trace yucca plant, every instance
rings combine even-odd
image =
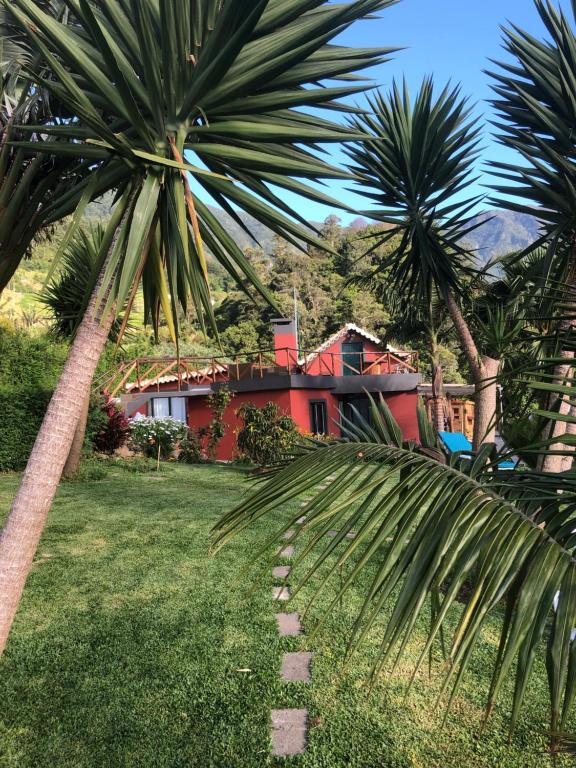
[[[264,515],[278,519],[278,510],[302,497],[307,501],[291,518],[284,517],[274,534],[254,554],[254,563],[275,564],[287,530],[294,531],[289,543],[299,543],[290,576],[293,597],[308,585],[312,593],[304,619],[321,595],[329,595],[328,606],[310,627],[312,637],[351,590],[363,590],[364,598],[349,639],[347,657],[357,651],[386,608],[388,616],[371,672],[372,681],[401,662],[406,645],[431,615],[415,674],[442,636],[447,645],[444,687],[448,706],[452,703],[481,638],[481,631],[489,614],[501,616],[500,647],[493,666],[487,709],[490,714],[510,673],[515,675],[511,717],[511,731],[518,720],[536,659],[547,649],[552,734],[566,730],[576,693],[575,656],[571,633],[576,625],[576,573],[574,519],[576,511],[576,475],[552,476],[523,469],[500,471],[501,456],[487,444],[476,455],[447,457],[436,444],[434,431],[419,408],[422,444],[406,443],[384,400],[371,400],[371,423],[343,424],[346,439],[333,445],[310,445],[303,456],[266,479],[265,485],[218,522],[213,535],[216,550]],[[467,582],[469,596],[461,606],[461,587]],[[299,516],[305,515],[304,525],[298,525]]]
[[[270,297],[241,251],[205,202],[212,199],[239,222],[238,207],[292,243],[318,242],[304,220],[283,200],[281,189],[322,201],[334,201],[305,181],[348,177],[349,173],[330,164],[318,148],[323,145],[356,137],[358,132],[333,121],[330,116],[351,110],[341,100],[366,88],[356,73],[387,58],[387,49],[353,49],[331,42],[354,22],[392,4],[393,0],[358,0],[336,4],[323,0],[161,0],[67,0],[73,23],[65,24],[46,13],[33,0],[1,0],[42,65],[27,68],[29,77],[66,107],[74,117],[41,129],[59,140],[45,151],[92,165],[85,200],[99,184],[116,189],[118,200],[101,249],[99,278],[39,435],[0,542],[0,651],[5,642],[46,516],[52,501],[90,383],[116,311],[126,300],[128,316],[139,284],[143,284],[146,315],[157,326],[161,310],[176,338],[178,306],[195,305],[199,319],[212,322],[212,307],[208,288],[205,246],[236,280]],[[18,143],[21,151],[38,150],[38,144]],[[28,125],[31,135],[39,129]]]
[[[38,300],[47,310],[51,319],[50,333],[59,340],[72,341],[84,314],[98,276],[98,257],[105,232],[102,224],[96,224],[79,230],[64,251],[58,271],[47,283],[38,296]],[[63,477],[70,479],[77,475],[80,465],[90,407],[90,392],[85,400],[82,412],[63,471]],[[110,329],[107,339],[112,343],[117,343],[124,328],[122,317],[116,317]]]
[[[494,62],[498,68],[491,72],[496,97],[493,103],[498,115],[498,138],[501,143],[518,153],[518,163],[495,162],[491,163],[495,175],[502,181],[494,186],[499,195],[498,202],[502,207],[538,216],[541,223],[541,237],[536,245],[546,245],[549,255],[543,276],[565,284],[564,294],[557,303],[564,311],[554,330],[562,348],[556,364],[554,376],[560,388],[573,367],[573,352],[561,341],[574,332],[574,299],[576,284],[576,138],[573,130],[576,119],[576,36],[573,20],[553,3],[546,0],[535,0],[536,9],[545,28],[547,38],[539,39],[516,26],[504,29],[504,47],[512,60],[503,63]],[[543,470],[560,471],[562,458],[551,452],[544,459]],[[551,392],[550,407],[568,413],[571,407],[559,394]],[[561,422],[551,423],[546,436],[560,435],[565,429]],[[576,19],[576,2],[571,1],[572,16]]]
[[[10,25],[10,16],[5,8],[0,7],[0,294],[8,284],[22,260],[30,250],[35,237],[40,231],[48,229],[63,216],[73,213],[83,193],[83,184],[90,171],[90,163],[70,157],[39,154],[36,150],[42,145],[56,141],[41,130],[32,134],[31,148],[15,147],[11,142],[18,139],[31,138],[21,128],[33,124],[44,127],[53,122],[55,113],[65,118],[68,114],[55,99],[51,100],[47,91],[39,88],[25,76],[24,67],[33,63],[33,54],[22,31],[15,30]],[[49,14],[61,17],[65,6],[58,0],[37,3]],[[96,187],[93,194],[99,194]]]
[[[361,180],[363,193],[374,205],[366,215],[390,225],[372,248],[394,239],[397,244],[375,271],[387,272],[396,292],[420,305],[431,305],[436,291],[446,305],[469,365],[476,388],[474,446],[493,441],[495,436],[496,382],[500,361],[485,353],[473,336],[460,305],[464,279],[474,274],[474,253],[464,245],[466,237],[477,225],[471,213],[479,201],[479,197],[463,198],[463,193],[473,181],[474,165],[478,157],[479,129],[471,114],[467,99],[463,98],[458,87],[445,89],[435,96],[432,78],[426,78],[412,103],[407,85],[394,84],[389,96],[379,94],[369,97],[372,113],[352,117],[349,125],[370,135],[374,141],[354,144],[350,149],[351,169]]]

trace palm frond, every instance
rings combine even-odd
[[[433,603],[432,619],[414,675],[440,636],[451,637],[444,687],[450,706],[482,637],[482,628],[488,615],[501,616],[500,649],[493,667],[487,711],[491,712],[506,680],[515,668],[511,730],[518,720],[536,657],[547,649],[551,703],[551,732],[566,728],[576,691],[572,629],[576,624],[576,561],[574,557],[576,514],[576,474],[564,475],[559,495],[558,478],[522,470],[502,472],[493,446],[485,446],[473,457],[452,457],[448,463],[426,446],[402,445],[382,405],[373,402],[373,427],[354,431],[347,442],[318,447],[276,473],[253,495],[219,521],[214,532],[217,550],[261,517],[278,514],[278,510],[304,495],[310,500],[298,513],[281,523],[273,536],[254,554],[254,561],[276,562],[274,552],[288,529],[294,531],[291,541],[302,543],[294,562],[293,596],[307,586],[313,591],[305,614],[315,605],[320,595],[329,595],[328,607],[319,615],[315,633],[351,589],[364,589],[364,599],[348,643],[347,655],[355,653],[385,614],[379,649],[371,671],[372,682],[384,669],[399,664],[407,643]],[[463,608],[457,600],[463,583],[472,583],[471,593]],[[297,526],[296,519],[304,513],[305,525]]]
[[[492,103],[498,114],[497,128],[499,141],[519,154],[519,162],[514,164],[495,161],[491,163],[495,177],[501,180],[492,187],[498,193],[497,202],[502,207],[538,216],[548,240],[569,242],[576,228],[576,172],[574,164],[576,145],[573,128],[576,117],[575,79],[576,67],[576,36],[573,26],[564,11],[548,0],[535,0],[535,6],[547,33],[547,38],[539,39],[514,25],[504,29],[504,49],[512,58],[512,62],[492,62],[496,66],[489,74],[493,77],[495,97]]]
[[[52,129],[59,142],[45,151],[90,162],[94,176],[110,188],[124,189],[128,182],[138,181],[140,192],[134,203],[126,249],[109,268],[115,278],[109,302],[124,303],[138,274],[145,280],[146,316],[155,324],[169,294],[173,325],[177,329],[177,305],[193,304],[201,321],[214,322],[206,268],[205,244],[224,268],[272,302],[271,296],[244,255],[205,205],[207,199],[229,211],[241,209],[299,248],[308,243],[323,245],[275,190],[283,186],[316,200],[318,195],[308,181],[351,177],[345,169],[330,164],[320,146],[362,137],[359,131],[311,111],[322,110],[327,116],[352,109],[341,101],[367,87],[357,73],[390,57],[390,48],[348,48],[332,41],[354,22],[393,4],[394,0],[358,0],[336,4],[323,0],[293,2],[258,0],[248,5],[234,0],[161,0],[157,3],[113,0],[75,0],[69,4],[75,24],[65,26],[31,0],[1,0],[42,61],[43,68],[30,68],[30,77],[75,115],[75,120],[57,121]],[[62,202],[57,200],[46,215],[55,219],[63,214]],[[148,243],[154,267],[149,269],[143,243]],[[153,225],[159,235],[147,237]]]
[[[396,82],[387,97],[380,93],[368,97],[371,113],[351,117],[350,126],[372,137],[373,142],[353,144],[348,151],[352,170],[364,186],[363,194],[376,206],[368,215],[390,225],[389,230],[380,237],[375,247],[394,238],[399,241],[388,258],[379,265],[380,271],[389,270],[391,280],[399,292],[408,295],[420,295],[429,300],[434,286],[447,290],[460,290],[462,274],[470,271],[472,257],[461,244],[474,226],[471,212],[479,199],[461,200],[462,192],[471,182],[479,144],[479,130],[472,118],[468,101],[462,97],[459,88],[446,88],[436,96],[432,78],[426,78],[413,103],[405,82],[402,88]]]
[[[103,225],[97,224],[89,228],[80,229],[64,252],[59,272],[49,281],[37,297],[39,302],[45,306],[51,316],[52,324],[51,332],[59,339],[69,340],[73,338],[84,314],[98,277],[99,257],[105,235]],[[117,318],[113,324],[109,337],[112,342],[118,341],[123,319]]]

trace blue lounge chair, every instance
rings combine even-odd
[[[472,458],[470,451],[472,451],[472,445],[468,438],[463,433],[457,432],[452,433],[448,432],[439,432],[439,437],[449,453],[460,453],[463,458]],[[509,470],[515,468],[517,462],[513,460],[503,460],[498,463],[498,470]]]
[[[449,453],[462,453],[464,458],[472,458],[471,454],[465,455],[467,452],[472,452],[472,444],[464,434],[460,432],[441,432],[438,433],[441,440]]]

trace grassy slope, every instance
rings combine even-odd
[[[542,667],[512,747],[505,744],[505,722],[498,712],[482,739],[477,739],[486,680],[486,660],[494,655],[494,627],[488,627],[485,645],[475,661],[446,727],[440,731],[441,713],[436,706],[434,688],[422,674],[406,706],[402,702],[407,667],[377,687],[369,699],[361,684],[377,637],[342,678],[335,677],[351,613],[347,605],[308,646],[316,652],[313,686],[280,684],[277,672],[283,650],[301,646],[300,639],[279,640],[267,583],[250,598],[232,589],[232,582],[269,524],[261,524],[216,557],[208,557],[208,531],[222,510],[229,508],[246,490],[240,472],[228,469],[192,468],[167,465],[160,474],[135,474],[114,466],[103,480],[66,483],[61,489],[44,536],[6,654],[0,662],[0,764],[1,768],[86,767],[255,768],[268,765],[298,765],[304,768],[406,768],[413,765],[423,768],[547,768],[541,725],[546,722],[546,697]],[[268,756],[270,709],[284,706],[308,706],[314,723],[306,756],[293,761],[274,761]],[[0,476],[0,514],[7,509],[18,480],[15,476]]]

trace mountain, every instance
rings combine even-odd
[[[480,226],[469,234],[466,239],[467,243],[476,250],[479,259],[483,264],[495,257],[523,249],[536,240],[539,234],[538,220],[534,216],[503,210],[496,209],[483,212],[476,216],[472,223],[482,222]],[[221,208],[210,206],[212,212],[242,249],[259,246],[269,254],[273,248],[274,233],[252,217],[242,212],[237,212],[238,217],[255,237],[253,238],[244,230],[240,223]],[[86,212],[87,218],[98,219],[108,218],[113,198],[109,195],[89,205]],[[369,223],[366,219],[358,217],[345,228],[352,233],[363,230]],[[319,227],[318,222],[313,222],[314,226]]]
[[[493,258],[524,249],[539,237],[539,224],[537,219],[531,215],[496,209],[484,212],[475,217],[474,223],[482,222],[481,226],[469,234],[465,240],[476,250],[479,260],[484,263]]]

